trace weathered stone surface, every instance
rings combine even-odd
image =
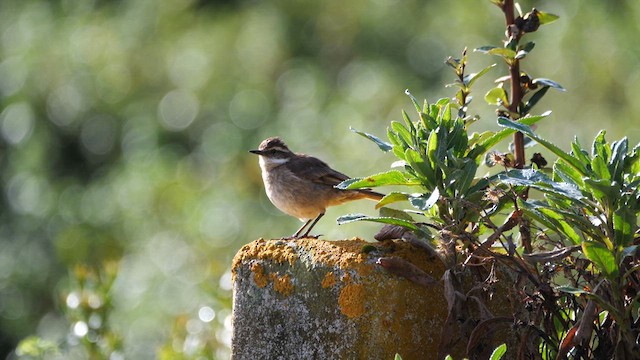
[[[314,239],[286,240],[265,240],[261,239],[244,246],[235,257],[233,266],[234,282],[234,300],[232,354],[234,359],[392,359],[397,352],[405,359],[423,359],[436,357],[441,331],[447,316],[447,307],[441,283],[425,287],[388,272],[375,263],[378,258],[397,256],[409,261],[439,280],[444,270],[438,260],[431,260],[426,253],[404,242],[368,243],[362,240],[328,241]]]

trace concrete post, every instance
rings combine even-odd
[[[447,307],[440,279],[444,271],[442,264],[406,242],[396,241],[369,243],[359,239],[343,241],[329,241],[313,239],[285,240],[266,240],[260,239],[244,246],[236,255],[233,262],[234,292],[232,358],[237,360],[252,359],[392,359],[397,352],[406,359],[428,359],[437,357],[441,332],[447,317]],[[376,263],[381,259],[403,259],[418,267],[436,280],[435,284],[423,286],[391,273]]]

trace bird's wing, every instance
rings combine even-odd
[[[291,169],[296,176],[311,179],[314,183],[325,184],[330,186],[334,186],[349,178],[348,176],[330,168],[326,163],[312,156],[305,156],[299,160]]]

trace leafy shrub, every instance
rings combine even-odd
[[[392,191],[377,204],[382,208],[380,217],[351,214],[339,218],[339,222],[372,221],[407,228],[437,254],[448,269],[443,277],[451,320],[477,315],[468,331],[448,321],[443,333],[440,358],[459,339],[467,340],[467,356],[486,357],[490,352],[483,342],[488,334],[511,327],[518,346],[509,350],[515,358],[601,358],[634,359],[640,357],[639,334],[640,269],[638,216],[640,212],[640,144],[631,149],[627,138],[608,143],[603,130],[596,137],[589,152],[575,139],[568,153],[534,132],[533,125],[550,113],[535,115],[532,111],[549,89],[564,90],[557,82],[543,78],[533,78],[520,69],[520,64],[534,49],[534,42],[520,43],[524,36],[558,17],[536,10],[515,16],[513,0],[492,0],[504,13],[507,24],[506,38],[501,46],[485,46],[475,50],[503,59],[509,75],[496,79],[497,86],[487,91],[484,98],[488,104],[495,105],[500,131],[468,134],[468,129],[479,117],[468,115],[473,83],[495,66],[490,66],[476,73],[468,74],[466,49],[460,59],[450,58],[446,62],[455,70],[457,91],[456,96],[421,105],[407,92],[417,112],[417,121],[403,112],[404,122],[392,122],[387,132],[388,142],[368,133],[357,131],[397,158],[391,171],[346,181],[338,186],[347,189],[384,186],[401,186],[401,191]],[[474,315],[460,311],[479,299],[475,294],[480,289],[489,296],[497,280],[506,282],[510,279],[497,269],[508,269],[516,280],[509,292],[517,304],[511,317],[492,316],[487,310]],[[525,160],[525,147],[537,144],[558,158],[550,169],[541,153],[534,153],[528,166]],[[512,153],[500,153],[491,149],[513,133]],[[477,275],[479,266],[485,269],[468,290],[460,280],[472,272]],[[481,175],[480,170],[483,161],[488,165],[499,165],[501,170],[491,175]],[[406,200],[411,207],[400,212],[383,206]]]

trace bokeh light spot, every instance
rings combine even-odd
[[[80,304],[80,297],[78,293],[76,292],[72,292],[67,295],[66,300],[66,304],[68,308],[73,309],[77,309]]]
[[[192,92],[183,90],[173,90],[164,96],[159,105],[159,111],[161,123],[166,129],[173,131],[180,131],[186,129],[195,119],[199,111],[199,102],[195,95]]]
[[[73,326],[72,330],[74,335],[81,338],[82,337],[86,336],[89,330],[89,328],[86,322],[82,321],[77,321]]]
[[[203,322],[208,323],[214,320],[215,318],[215,310],[208,306],[204,306],[199,309],[198,314],[199,319]]]
[[[267,98],[262,92],[255,90],[244,90],[237,93],[236,94],[231,101],[229,107],[229,115],[233,123],[240,128],[247,130],[257,128],[264,123],[271,110],[271,106]]]
[[[21,102],[8,106],[0,115],[0,128],[4,139],[10,144],[17,145],[30,137],[34,127],[34,115],[31,106],[25,102]]]
[[[116,129],[114,119],[108,116],[96,116],[83,122],[80,136],[82,144],[90,153],[97,155],[104,155],[108,153],[113,149],[116,138]]]

